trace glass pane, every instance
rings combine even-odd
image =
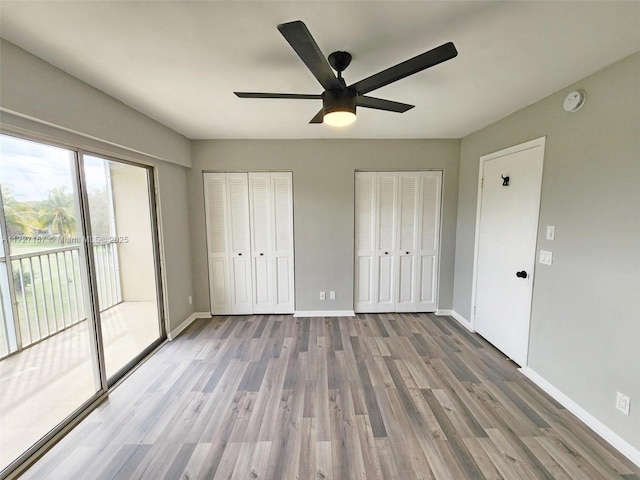
[[[5,467],[93,396],[100,388],[90,304],[85,256],[82,241],[75,152],[0,134],[0,179],[3,235],[8,237],[10,248],[0,260],[1,341],[0,356],[0,469]]]
[[[107,378],[112,377],[160,337],[157,286],[148,173],[148,168],[129,165],[92,156],[84,156],[84,168],[88,194],[94,256],[100,308],[100,319],[102,330]]]

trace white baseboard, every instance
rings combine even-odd
[[[470,321],[469,321],[462,316],[456,312],[452,310],[437,310],[436,313],[437,316],[450,316],[460,323],[464,327],[472,333],[476,333],[472,326]]]
[[[296,311],[293,316],[296,317],[354,317],[355,315],[354,310],[332,310],[330,311]]]
[[[523,374],[583,422],[606,441],[637,465],[640,466],[640,451],[618,435],[558,389],[529,367],[525,367],[518,370]]]
[[[167,336],[169,340],[173,340],[193,322],[197,319],[202,318],[208,318],[212,315],[208,312],[194,312],[176,328],[169,332]]]

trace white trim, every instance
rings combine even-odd
[[[295,317],[354,317],[355,315],[354,310],[332,310],[330,311],[297,311],[292,315]]]
[[[476,333],[471,323],[461,315],[456,312],[452,310],[439,310],[435,312],[437,316],[449,316],[453,318],[471,333]]]
[[[546,135],[536,139],[513,146],[488,154],[481,156],[479,160],[479,165],[475,223],[474,252],[472,280],[472,285],[470,313],[471,317],[466,326],[472,331],[475,331],[475,314],[477,283],[479,244],[480,222],[482,202],[482,183],[484,171],[484,162],[522,151],[542,147],[543,157],[546,143]],[[528,362],[528,341],[524,359]],[[542,180],[541,178],[540,193],[542,189]],[[534,266],[536,256],[534,250]],[[537,221],[539,226],[539,214]]]
[[[167,336],[169,340],[173,340],[183,331],[189,326],[197,319],[202,318],[210,318],[212,315],[208,312],[194,312],[176,328],[169,332]]]
[[[590,428],[621,453],[637,465],[640,466],[640,451],[621,437],[575,402],[553,385],[529,367],[525,367],[518,370],[553,398],[562,405]]]

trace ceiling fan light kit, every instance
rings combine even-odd
[[[348,86],[342,76],[342,72],[349,66],[352,57],[349,52],[337,51],[330,54],[327,61],[303,21],[294,21],[278,25],[278,29],[325,90],[321,95],[311,94],[234,92],[239,98],[306,99],[322,99],[323,107],[309,123],[326,123],[332,126],[347,126],[356,120],[356,106],[400,113],[404,113],[415,106],[368,96],[367,93],[455,57],[458,53],[453,43],[449,42],[389,68]],[[337,78],[332,69],[338,73]]]
[[[323,103],[323,123],[336,127],[343,127],[352,124],[356,119],[356,94],[346,89],[344,90],[328,90],[324,92],[322,97]]]

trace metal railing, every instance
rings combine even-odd
[[[81,272],[78,246],[70,246],[17,255],[12,255],[6,259],[2,259],[2,263],[11,262],[14,298],[10,310],[6,304],[7,295],[2,296],[4,302],[0,309],[2,325],[0,329],[0,358],[4,357],[49,337],[87,319],[85,281]],[[100,312],[122,302],[119,268],[116,243],[93,244]]]

